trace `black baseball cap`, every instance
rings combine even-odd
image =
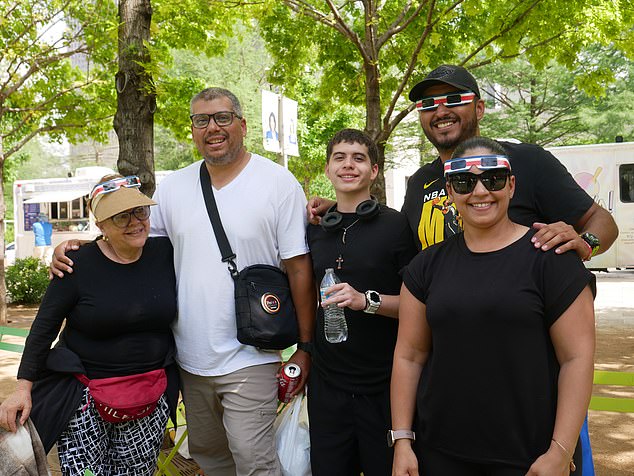
[[[413,87],[409,94],[409,99],[414,102],[425,97],[425,92],[427,88],[437,84],[447,84],[463,90],[469,90],[473,92],[480,98],[480,92],[475,78],[463,67],[455,65],[441,65],[432,71],[420,82]]]

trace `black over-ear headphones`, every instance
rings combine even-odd
[[[343,219],[343,215],[336,210],[336,203],[327,212],[322,218],[320,223],[323,229],[330,232],[335,231],[341,228]],[[371,219],[377,215],[380,209],[379,202],[373,198],[372,199],[366,200],[360,203],[356,208],[355,213],[360,220],[367,220]]]

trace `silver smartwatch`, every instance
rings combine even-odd
[[[365,291],[366,306],[364,310],[364,313],[375,314],[379,308],[381,304],[381,297],[378,292],[371,290]]]
[[[400,439],[409,439],[415,442],[415,433],[410,430],[388,430],[387,439],[388,447],[393,447],[396,441]]]

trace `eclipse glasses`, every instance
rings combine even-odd
[[[457,92],[445,95],[433,96],[426,97],[421,99],[416,102],[416,108],[420,111],[432,111],[437,109],[441,104],[449,108],[463,105],[471,103],[476,98],[476,94],[471,91],[465,91],[461,92]]]
[[[122,187],[132,188],[137,187],[141,187],[141,183],[138,176],[131,175],[126,177],[117,178],[95,185],[90,195],[90,199],[94,199],[96,196],[107,193],[115,191]]]

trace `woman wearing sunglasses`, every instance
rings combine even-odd
[[[170,410],[174,411],[178,390],[178,374],[173,363],[174,343],[170,326],[176,315],[175,281],[171,245],[167,238],[148,238],[150,209],[155,203],[139,191],[140,181],[134,176],[111,175],[102,178],[90,194],[89,207],[103,236],[72,253],[72,260],[79,264],[73,273],[51,281],[28,336],[19,370],[16,390],[0,407],[0,426],[13,432],[31,416],[47,453],[56,441],[63,475],[81,475],[87,469],[98,475],[153,475]],[[59,343],[50,348],[63,325]]]
[[[509,159],[497,142],[477,136],[462,143],[445,166],[448,194],[459,212],[464,232],[422,251],[405,270],[400,298],[398,339],[395,351],[391,388],[393,436],[395,449],[393,475],[485,475],[489,476],[565,475],[574,470],[571,460],[588,405],[592,386],[594,341],[593,276],[574,253],[540,252],[530,242],[535,231],[510,221],[507,211],[516,186]],[[415,437],[405,430],[416,429]]]

